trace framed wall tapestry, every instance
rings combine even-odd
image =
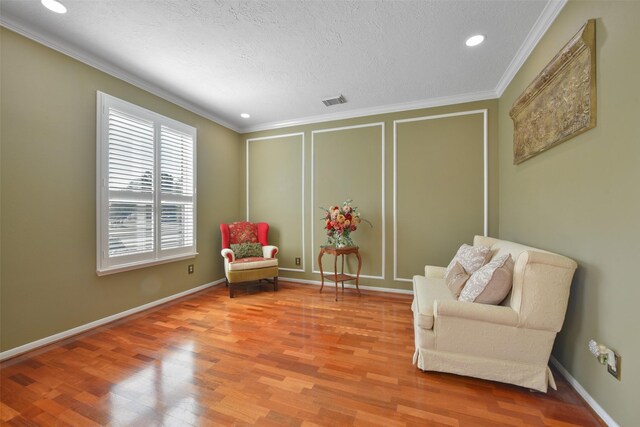
[[[595,19],[590,19],[550,62],[526,89],[514,103],[509,113],[514,123],[514,164],[518,164],[571,138],[596,126],[596,82]]]

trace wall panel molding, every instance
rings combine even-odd
[[[483,232],[485,236],[488,235],[488,223],[489,219],[488,210],[489,203],[488,154],[488,109],[479,109],[459,112],[403,119],[393,121],[393,225],[393,280],[404,282],[412,282],[412,278],[406,278],[398,277],[398,246],[397,229],[398,205],[397,201],[398,185],[398,176],[397,151],[398,143],[397,132],[399,124],[420,121],[431,120],[477,114],[483,114],[483,186]]]
[[[385,279],[386,260],[386,226],[385,203],[385,123],[382,122],[371,123],[349,126],[315,130],[311,132],[311,258],[313,264],[316,254],[316,245],[314,235],[314,228],[316,224],[315,186],[315,135],[323,133],[340,131],[379,126],[381,134],[381,183],[381,221],[382,225],[381,232],[381,258],[382,262],[381,269],[381,274],[378,276],[360,274],[360,278],[365,278],[383,280]],[[312,268],[312,273],[320,274],[320,271]],[[330,271],[325,271],[328,273],[334,273]]]
[[[302,264],[301,269],[286,268],[280,267],[279,271],[306,272],[305,229],[305,173],[305,136],[304,132],[297,132],[264,137],[250,138],[246,140],[246,220],[249,221],[250,215],[250,143],[258,141],[262,141],[300,136],[301,150],[301,232]]]

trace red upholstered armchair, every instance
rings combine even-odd
[[[222,240],[222,249],[221,254],[224,259],[224,264],[226,283],[229,288],[230,297],[234,298],[234,285],[243,282],[266,280],[273,283],[275,292],[277,291],[278,269],[278,261],[276,257],[279,248],[268,244],[268,237],[269,225],[265,223],[254,223],[245,221],[228,224],[220,224]],[[237,258],[230,245],[253,243],[252,247],[261,249],[261,253],[250,254],[253,256]]]

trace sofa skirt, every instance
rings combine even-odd
[[[549,386],[555,390],[557,389],[552,373],[548,366],[542,366],[526,364],[505,360],[499,360],[461,354],[444,352],[417,347],[414,353],[413,362],[418,368],[424,371],[437,371],[473,377],[526,387],[546,393]]]

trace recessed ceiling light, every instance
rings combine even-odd
[[[476,46],[480,44],[485,40],[485,36],[483,35],[474,35],[466,40],[466,45],[470,47]]]
[[[245,119],[246,119],[250,118],[250,114],[246,113],[241,113],[240,116]]]
[[[41,0],[42,5],[46,7],[48,9],[56,13],[63,14],[67,12],[67,8],[61,3],[55,0]]]

